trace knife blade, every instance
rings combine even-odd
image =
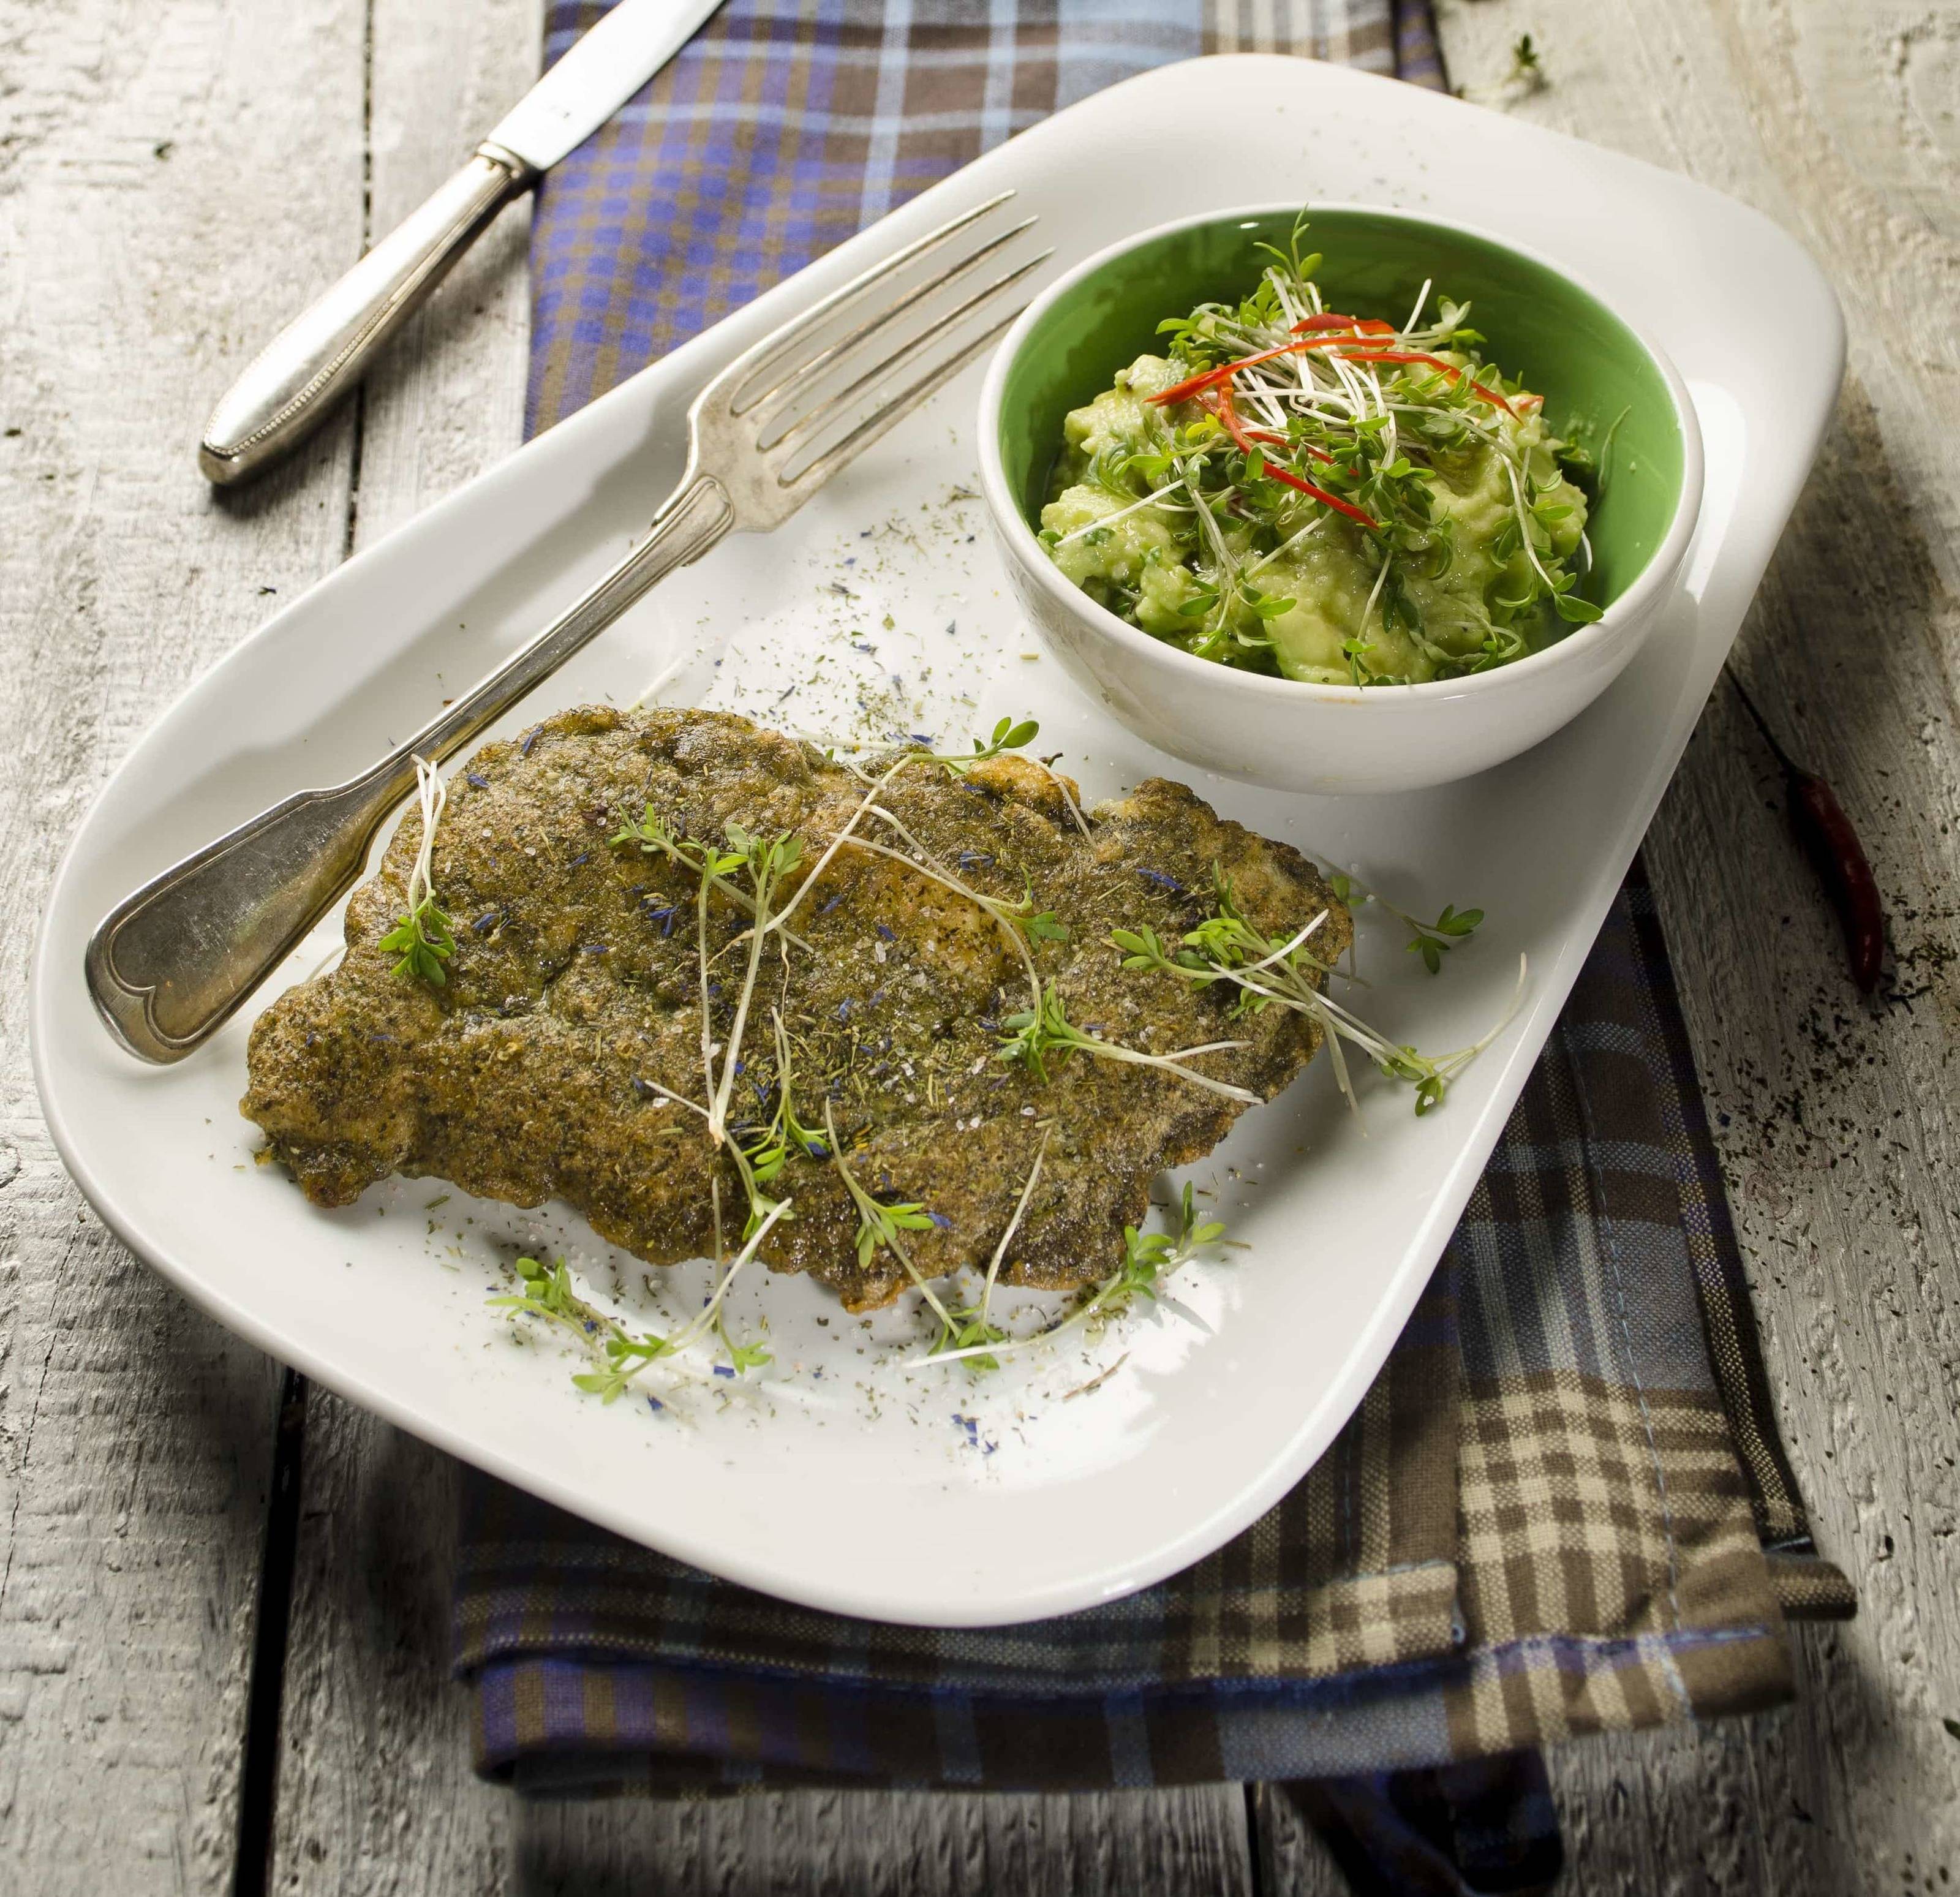
[[[622,0],[570,48],[500,123],[461,169],[273,339],[219,400],[202,432],[199,466],[214,485],[234,485],[277,459],[317,425],[336,400],[357,384],[374,358],[495,216],[606,122],[681,49],[722,0]]]
[[[539,174],[549,170],[590,135],[667,62],[717,9],[723,0],[623,0],[571,46],[488,135],[488,145],[515,156]]]

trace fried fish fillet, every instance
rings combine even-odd
[[[795,835],[804,848],[776,906],[788,902],[865,797],[866,780],[810,746],[724,713],[587,708],[560,713],[515,741],[488,744],[454,776],[433,845],[433,885],[457,937],[441,986],[396,972],[380,942],[402,915],[421,825],[412,813],[348,909],[345,960],[275,1000],[253,1028],[243,1110],[317,1205],[343,1205],[390,1173],[434,1176],[524,1208],[563,1199],[606,1240],[654,1264],[714,1254],[716,1180],[727,1237],[739,1234],[747,1202],[733,1158],[676,1095],[705,1105],[697,874],[657,851],[612,838],[651,810],[679,836],[721,844],[731,821],[761,836]],[[879,1201],[924,1207],[931,1225],[904,1234],[914,1265],[928,1278],[988,1265],[1047,1139],[1042,1167],[1000,1275],[1005,1284],[1071,1288],[1104,1279],[1122,1256],[1122,1227],[1144,1221],[1153,1174],[1208,1153],[1244,1107],[1168,1071],[1076,1052],[1046,1057],[1046,1077],[1001,1057],[1002,1022],[1029,1002],[1026,966],[998,916],[893,856],[846,843],[760,958],[727,1122],[730,1138],[753,1142],[779,1097],[778,1015],[797,1122],[822,1132],[827,1106],[852,1177]],[[921,758],[896,774],[858,830],[870,843],[930,859],[972,891],[1054,916],[1028,944],[1041,981],[1074,1026],[1108,1042],[1157,1055],[1222,1040],[1244,1045],[1192,1058],[1193,1068],[1270,1100],[1312,1058],[1319,1027],[1281,1007],[1230,1019],[1231,989],[1122,967],[1110,931],[1149,926],[1169,943],[1212,912],[1217,874],[1255,927],[1283,938],[1325,910],[1313,953],[1330,963],[1349,945],[1351,919],[1314,867],[1295,850],[1219,818],[1186,787],[1157,779],[1076,820],[1062,778],[1007,754],[956,775]],[[792,1204],[757,1254],[774,1269],[813,1273],[857,1311],[889,1303],[908,1280],[889,1246],[860,1255],[858,1211],[822,1137],[792,1151],[768,1192]],[[728,1036],[749,959],[749,915],[716,889],[708,904],[708,1001],[713,1041]]]

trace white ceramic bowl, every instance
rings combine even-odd
[[[1408,243],[1445,231],[1514,260],[1522,282],[1554,279],[1580,309],[1616,326],[1615,349],[1637,348],[1671,403],[1681,464],[1677,499],[1645,562],[1592,623],[1577,627],[1540,652],[1494,670],[1449,681],[1364,688],[1302,683],[1253,673],[1195,657],[1132,627],[1067,580],[1036,538],[1004,459],[1004,409],[1024,355],[1066,346],[1052,326],[1056,311],[1072,306],[1079,332],[1086,285],[1134,254],[1228,228],[1246,230],[1246,263],[1236,294],[1251,286],[1259,267],[1250,250],[1253,228],[1298,208],[1260,206],[1161,224],[1101,251],[1052,284],[1019,318],[994,356],[982,393],[978,430],[982,484],[1009,578],[1022,610],[1077,683],[1128,727],[1158,748],[1205,769],[1270,788],[1322,794],[1398,792],[1462,779],[1519,754],[1567,723],[1602,692],[1631,660],[1675,585],[1700,509],[1704,478],[1701,437],[1687,389],[1662,352],[1602,297],[1547,259],[1481,231],[1373,206],[1314,206],[1309,215],[1321,224],[1364,220],[1387,240]],[[1071,406],[1088,402],[1108,381],[1102,374],[1073,390]],[[1489,353],[1510,368],[1503,334],[1490,333]],[[1159,314],[1182,314],[1187,304],[1165,303]]]

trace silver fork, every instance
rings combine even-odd
[[[158,1063],[177,1061],[210,1036],[269,975],[359,875],[379,826],[415,784],[415,759],[438,763],[495,722],[670,572],[698,559],[730,531],[765,532],[782,524],[818,489],[963,368],[1017,314],[1025,299],[999,300],[1052,253],[1007,266],[999,254],[1036,221],[1031,216],[991,237],[982,225],[1013,197],[1009,192],[977,206],[900,250],[746,352],[705,387],[689,409],[690,454],[682,481],[655,515],[648,538],[515,655],[366,772],[335,788],[298,792],[188,857],[126,898],[97,928],[85,954],[86,976],[96,1004],[113,1033],[135,1054]],[[901,289],[906,267],[952,244],[963,231],[985,240],[937,274]]]

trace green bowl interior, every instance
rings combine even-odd
[[[1619,318],[1560,273],[1492,241],[1438,224],[1358,210],[1312,211],[1303,248],[1324,253],[1316,276],[1330,307],[1400,322],[1427,278],[1439,292],[1475,305],[1469,322],[1484,336],[1484,357],[1545,396],[1548,425],[1604,456],[1605,479],[1588,525],[1596,565],[1581,590],[1603,606],[1626,592],[1665,537],[1679,502],[1685,452],[1668,386],[1645,347]],[[1188,226],[1121,253],[1086,275],[1051,306],[1018,350],[1004,381],[1000,446],[1007,483],[1031,527],[1046,500],[1067,412],[1089,401],[1139,355],[1160,349],[1157,323],[1205,301],[1236,301],[1255,285],[1262,266],[1259,241],[1285,247],[1293,214],[1276,212]]]

